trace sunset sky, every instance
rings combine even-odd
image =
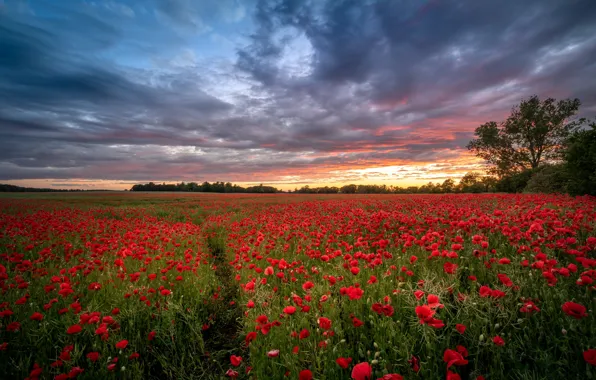
[[[237,0],[57,0],[37,1],[0,0],[0,182],[35,187],[124,189],[141,182],[226,181],[242,184],[263,183],[286,189],[308,185],[371,183],[406,186],[460,177],[468,171],[481,169],[483,164],[464,149],[476,127],[488,120],[504,120],[513,105],[532,95],[560,98],[577,97],[582,101],[581,115],[596,117],[596,0],[501,0],[497,1],[413,0],[308,0],[249,1]]]

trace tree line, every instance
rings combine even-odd
[[[200,184],[193,182],[186,183],[184,182],[174,184],[158,183],[150,182],[146,184],[137,184],[133,185],[130,191],[159,191],[182,192],[202,192],[225,193],[278,193],[282,191],[274,187],[261,184],[257,186],[244,187],[228,182],[218,182],[213,183],[207,182]]]
[[[406,187],[371,184],[363,185],[350,184],[339,187],[334,186],[312,187],[308,185],[288,191],[288,193],[307,194],[408,194],[419,193],[423,194],[440,193],[466,193],[495,192],[496,181],[493,177],[483,176],[477,173],[468,173],[458,183],[453,179],[447,179],[441,183],[430,183],[420,186],[412,186]],[[155,191],[233,193],[283,193],[284,191],[271,186],[258,185],[245,188],[229,182],[216,182],[212,183],[206,182],[199,184],[192,182],[187,183],[183,182],[172,184],[150,182],[146,184],[136,184],[129,191]]]
[[[331,186],[317,187],[311,187],[307,185],[296,189],[292,192],[304,194],[403,194],[414,194],[418,193],[423,194],[460,193],[469,193],[494,192],[497,181],[494,177],[487,176],[483,176],[477,173],[467,173],[458,183],[453,179],[449,178],[440,183],[436,183],[430,182],[424,185],[403,187],[391,185],[363,184],[358,185],[354,184],[345,185],[340,187]]]

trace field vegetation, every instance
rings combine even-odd
[[[257,379],[514,379],[593,378],[596,355],[594,308],[596,199],[558,195],[501,195],[469,194],[429,195],[357,195],[80,193],[76,194],[26,194],[0,198],[0,371],[4,378],[54,379],[143,378],[213,379],[222,378]]]

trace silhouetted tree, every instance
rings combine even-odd
[[[531,169],[528,169],[521,172],[509,175],[503,176],[496,182],[495,188],[497,192],[518,193],[522,192],[525,188],[532,175],[535,172]]]
[[[543,162],[553,162],[561,159],[566,139],[584,123],[585,119],[569,121],[578,111],[581,103],[579,99],[569,99],[556,102],[554,98],[548,98],[542,101],[535,95],[528,99],[522,100],[519,106],[513,108],[510,116],[503,122],[498,123],[493,121],[488,122],[475,129],[476,138],[467,145],[468,149],[491,164],[491,172],[502,176],[522,172],[529,169],[535,169]]]
[[[568,190],[572,195],[582,195],[587,194],[592,195],[596,195],[596,123],[591,123],[590,129],[579,131],[570,137],[565,154],[566,168],[569,177]]]
[[[441,185],[441,191],[444,193],[451,193],[455,191],[455,189],[456,185],[454,180],[450,178],[448,179],[446,179]]]

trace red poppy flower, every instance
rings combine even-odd
[[[296,308],[293,306],[286,306],[283,310],[284,313],[290,315],[294,314],[296,312]]]
[[[307,369],[300,371],[299,376],[299,380],[312,380],[313,376],[311,371]]]
[[[95,331],[95,334],[98,335],[102,335],[108,332],[108,326],[106,323],[102,323]]]
[[[403,376],[402,376],[398,374],[387,374],[382,377],[376,380],[403,380]]]
[[[310,281],[306,281],[302,286],[302,287],[304,291],[308,291],[314,287],[314,283]]]
[[[498,346],[503,346],[505,345],[505,341],[500,336],[496,336],[493,338],[493,342]]]
[[[490,296],[491,294],[491,289],[487,286],[481,286],[479,290],[479,293],[480,297],[485,298]]]
[[[456,324],[456,329],[460,334],[464,334],[465,330],[466,330],[466,326],[462,324]]]
[[[309,337],[310,335],[310,334],[309,330],[305,329],[303,329],[299,334],[299,339],[301,339],[301,340]]]
[[[232,365],[236,367],[240,365],[242,362],[242,358],[241,356],[231,355],[230,357],[230,361]]]
[[[574,318],[579,319],[589,316],[586,312],[586,307],[580,304],[572,302],[565,302],[562,306],[562,310],[568,315]]]
[[[72,334],[76,334],[82,331],[82,327],[80,325],[76,324],[71,326],[67,329],[67,334],[72,335]]]
[[[71,379],[75,378],[80,374],[84,372],[85,371],[81,368],[77,366],[72,368],[71,369],[68,374],[68,377]]]
[[[128,344],[128,340],[121,340],[115,344],[115,347],[118,349],[124,349],[126,348]]]
[[[350,299],[351,300],[356,300],[361,298],[365,291],[360,288],[353,286],[351,286],[346,288],[344,287],[340,289],[340,294],[343,295],[347,295]]]
[[[541,310],[533,302],[529,300],[530,301],[526,301],[519,311],[523,313],[526,313],[531,314],[535,312],[539,312]]]
[[[444,327],[444,325],[443,321],[438,319],[433,318],[427,319],[429,320],[424,321],[424,323],[434,328],[440,328]]]
[[[368,362],[364,362],[357,364],[353,367],[351,375],[352,379],[357,380],[371,380],[372,378],[372,368]]]
[[[331,327],[332,323],[330,319],[323,317],[321,317],[318,319],[319,327],[324,330],[328,330],[332,328]]]
[[[464,358],[461,353],[458,352],[454,350],[448,349],[446,350],[445,350],[443,359],[447,364],[447,368],[451,367],[453,365],[459,366],[463,366],[468,364],[468,361],[464,359]]]
[[[347,357],[349,358],[339,357],[341,358],[336,359],[336,362],[340,367],[345,369],[349,367],[350,363],[352,362],[352,358]]]
[[[86,356],[91,362],[95,362],[99,359],[100,355],[99,352],[91,352],[86,355]]]
[[[429,307],[434,309],[438,308],[442,308],[445,306],[439,302],[439,298],[438,296],[433,294],[429,294],[427,297],[427,303]]]
[[[43,368],[38,365],[40,364],[34,363],[33,369],[31,371],[29,377],[29,379],[33,380],[34,379],[38,379],[41,375],[43,372]]]
[[[445,273],[448,274],[454,274],[456,271],[458,267],[458,265],[453,263],[447,262],[446,262],[443,267]]]
[[[262,324],[267,324],[268,322],[268,317],[265,315],[259,315],[256,319],[257,323]]]
[[[596,349],[590,349],[583,352],[583,357],[586,362],[594,366],[596,366]]]
[[[253,331],[253,332],[248,333],[245,339],[245,341],[246,345],[248,345],[257,338],[257,333]]]
[[[419,319],[421,324],[426,324],[434,328],[440,328],[444,327],[443,321],[438,319],[433,318],[433,316],[436,312],[427,305],[424,305],[415,307],[415,311]]]
[[[456,350],[460,353],[461,353],[463,357],[467,357],[468,356],[468,352],[466,348],[464,346],[458,345],[457,347],[456,345]]]
[[[428,319],[432,317],[435,313],[435,311],[431,309],[428,305],[421,305],[423,306],[418,306],[415,308],[415,312],[418,318],[423,321]]]
[[[372,305],[372,310],[376,312],[376,313],[380,315],[391,316],[393,315],[394,311],[393,307],[389,305],[385,305],[378,303],[376,303]]]
[[[418,373],[420,369],[420,362],[418,357],[412,355],[411,359],[408,360],[408,364],[409,363],[411,367],[413,372]]]

